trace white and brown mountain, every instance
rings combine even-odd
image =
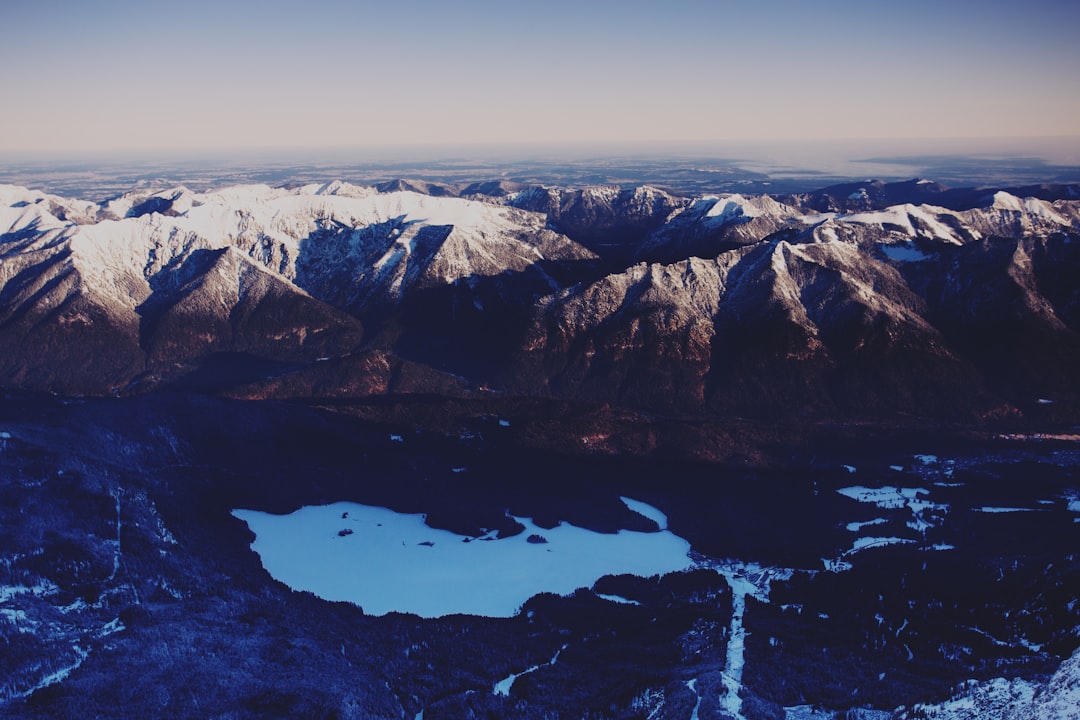
[[[517,394],[579,398],[686,414],[834,416],[979,417],[1028,412],[1071,414],[1080,402],[1080,204],[1040,190],[1027,198],[995,189],[958,192],[925,181],[897,184],[866,183],[802,196],[677,197],[656,188],[476,188],[466,197],[433,184],[389,184],[381,190],[338,183],[286,189],[252,185],[197,194],[183,188],[132,193],[98,205],[9,186],[0,188],[0,383],[12,387],[68,393],[133,392],[174,385],[265,395],[325,395],[415,391],[461,393],[484,385]]]

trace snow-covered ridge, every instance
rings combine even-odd
[[[550,255],[575,254],[574,244],[546,229],[543,215],[491,203],[430,196],[407,191],[385,193],[344,183],[329,183],[289,189],[257,185],[237,186],[200,194],[181,187],[155,192],[132,192],[97,206],[65,200],[11,186],[0,186],[0,235],[39,235],[47,230],[60,235],[72,251],[72,264],[91,286],[119,305],[133,310],[152,293],[156,275],[176,266],[198,251],[234,248],[269,270],[302,287],[313,282],[312,275],[340,272],[342,261],[356,266],[353,275],[374,269],[366,278],[400,289],[403,281],[418,281],[426,268],[429,281],[449,283],[463,277],[519,271]],[[427,228],[438,228],[444,242],[419,248],[415,240]],[[419,249],[424,255],[421,263],[412,263],[415,277],[405,278],[405,265]],[[306,258],[307,282],[298,276],[297,264]],[[323,242],[323,236],[336,235],[338,243]]]

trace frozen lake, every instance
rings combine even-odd
[[[539,528],[528,518],[515,518],[526,530],[512,537],[497,539],[492,533],[477,539],[426,526],[424,515],[399,513],[383,508],[345,502],[325,506],[305,507],[285,516],[243,509],[233,510],[233,515],[246,522],[257,538],[252,545],[269,574],[295,590],[309,591],[323,599],[356,603],[372,616],[401,611],[429,618],[457,614],[504,617],[514,616],[527,599],[542,592],[566,595],[608,574],[631,574],[644,577],[690,568],[689,543],[669,531],[600,533],[563,523],[552,529]],[[630,509],[665,525],[663,512],[638,501],[622,498]]]

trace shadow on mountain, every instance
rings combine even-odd
[[[224,249],[198,249],[187,255],[178,256],[149,280],[153,293],[135,309],[140,318],[139,334],[141,347],[147,352],[151,352],[152,339],[157,333],[159,327],[169,312],[173,308],[196,290],[195,281],[209,272],[228,250]]]
[[[126,215],[127,218],[137,218],[146,215],[156,213],[164,215],[176,213],[171,212],[173,200],[162,197],[151,197],[133,206]]]
[[[185,389],[218,390],[240,384],[253,383],[290,372],[319,359],[337,357],[353,352],[362,342],[364,332],[360,321],[302,292],[286,280],[233,249],[195,251],[177,260],[150,280],[155,292],[137,310],[140,317],[140,343],[151,368],[165,383],[180,382]]]
[[[222,352],[207,355],[196,360],[193,368],[177,380],[165,386],[165,389],[177,392],[190,392],[206,394],[214,394],[228,391],[239,386],[263,382],[296,372],[303,368],[305,364],[284,362],[249,353],[229,352]]]
[[[403,298],[399,309],[387,326],[387,330],[394,338],[393,350],[402,357],[429,364],[436,368],[480,380],[501,381],[514,374],[513,361],[529,330],[534,304],[539,297],[551,291],[547,275],[537,267],[518,272],[508,271],[492,276],[475,276],[447,285],[416,290]],[[564,272],[572,275],[575,269],[563,268]]]
[[[23,227],[16,231],[0,234],[0,245],[17,242],[38,236],[41,232],[40,225],[41,221],[40,217],[34,217]],[[28,205],[30,203],[22,202],[11,206],[14,207],[20,207]]]

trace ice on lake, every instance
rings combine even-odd
[[[431,618],[454,614],[506,617],[515,615],[526,600],[542,592],[566,595],[581,587],[590,587],[603,575],[630,574],[645,577],[691,568],[690,543],[668,531],[600,533],[564,523],[550,529],[540,527],[527,518],[514,518],[526,528],[516,536],[472,538],[427,526],[421,514],[404,514],[383,508],[344,502],[324,506],[305,507],[285,516],[238,508],[232,514],[247,523],[256,537],[252,545],[270,575],[297,591],[308,591],[326,600],[353,602],[372,615],[402,612]],[[623,500],[631,509],[653,519],[663,518],[661,511],[628,498]]]

